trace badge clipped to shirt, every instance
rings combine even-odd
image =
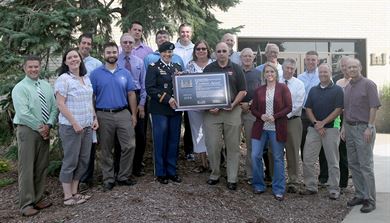
[[[231,75],[229,76],[233,75],[233,72],[231,71],[226,72],[229,74],[227,75]]]

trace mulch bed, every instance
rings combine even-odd
[[[222,177],[220,183],[214,186],[206,185],[209,173],[194,173],[190,171],[198,164],[195,162],[185,161],[181,154],[179,158],[179,173],[184,181],[180,184],[170,182],[168,185],[162,185],[154,180],[150,150],[146,155],[146,176],[137,178],[138,183],[134,186],[116,186],[112,191],[103,192],[100,182],[96,182],[95,186],[86,192],[93,197],[84,204],[70,207],[66,207],[62,204],[63,200],[62,188],[58,178],[49,176],[46,189],[49,199],[53,202],[53,206],[30,218],[20,216],[18,206],[18,187],[15,183],[0,189],[0,222],[126,222],[256,222],[260,223],[277,222],[341,222],[350,210],[346,205],[347,200],[353,198],[353,189],[350,185],[338,201],[329,200],[327,190],[321,187],[317,195],[305,196],[297,194],[286,194],[284,201],[280,202],[274,199],[270,187],[265,194],[257,195],[253,194],[251,186],[247,184],[244,178],[244,159],[246,151],[244,147],[241,151],[240,180],[237,191],[231,191],[226,188],[226,179]],[[7,177],[17,178],[17,172],[13,172],[0,174],[0,178]]]

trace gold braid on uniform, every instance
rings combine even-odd
[[[163,95],[162,94],[159,98],[159,102],[162,103],[163,100],[166,95],[166,92],[164,92]]]

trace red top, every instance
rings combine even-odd
[[[292,108],[292,103],[291,94],[286,84],[276,83],[274,97],[273,109],[274,113],[273,118],[274,116],[275,121],[276,137],[277,141],[286,142],[287,140],[287,120],[288,122],[287,114],[291,112]],[[266,108],[266,85],[264,85],[258,88],[257,88],[254,94],[251,109],[252,114],[257,118],[253,126],[252,131],[252,138],[256,139],[260,139],[263,129],[264,122],[261,118],[261,115],[265,114]]]

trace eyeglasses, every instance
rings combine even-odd
[[[218,50],[215,52],[220,53],[227,53],[229,51],[225,50]]]
[[[126,44],[133,44],[133,41],[124,41],[121,43]]]
[[[204,48],[202,48],[201,46],[200,48],[196,48],[196,51],[207,51],[207,48],[202,47]]]

